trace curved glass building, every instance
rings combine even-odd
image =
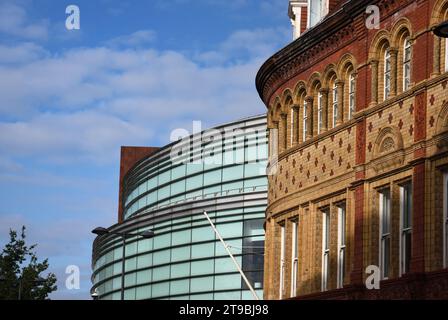
[[[119,223],[108,228],[109,234],[99,236],[94,240],[92,261],[93,271],[92,280],[93,284],[92,291],[97,293],[99,299],[139,299],[182,299],[186,300],[253,299],[251,293],[203,214],[207,212],[233,253],[260,298],[263,298],[263,263],[264,231],[263,226],[267,201],[267,179],[266,175],[267,151],[267,132],[265,116],[257,116],[224,125],[186,137],[163,148],[141,153],[129,148],[126,155],[122,153],[120,186]],[[134,235],[146,230],[153,230],[156,234],[150,240]],[[126,233],[125,260],[123,265],[123,237],[112,233]]]

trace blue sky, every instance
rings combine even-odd
[[[28,227],[29,241],[38,243],[38,256],[49,258],[52,272],[57,273],[59,289],[52,299],[89,299],[92,229],[97,226],[109,226],[117,221],[119,154],[120,145],[160,146],[169,142],[170,132],[177,128],[191,129],[193,120],[200,120],[205,127],[264,112],[265,108],[258,97],[254,84],[255,74],[265,59],[290,41],[290,27],[287,15],[287,0],[73,0],[0,0],[0,245],[6,242],[9,228]],[[65,8],[72,3],[80,7],[81,14],[81,31],[65,30]],[[65,267],[77,264],[81,270],[81,290],[65,290]]]

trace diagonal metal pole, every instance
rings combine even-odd
[[[206,211],[203,212],[203,213],[209,222],[212,228],[224,247],[226,251],[231,258],[246,284],[250,290],[255,300],[259,300],[259,298],[256,293],[243,271],[229,249],[229,247],[225,242],[219,232],[216,228],[214,224],[211,220]]]

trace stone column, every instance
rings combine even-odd
[[[343,123],[344,117],[344,81],[342,80],[338,80],[336,81],[337,91],[337,95],[338,111],[336,125],[339,125]]]
[[[313,137],[313,100],[314,100],[312,96],[307,96],[305,99],[305,100],[307,104],[307,132],[306,139],[309,139]]]
[[[398,77],[397,67],[398,49],[394,48],[390,48],[389,50],[390,54],[391,72],[391,76],[390,93],[389,97],[395,97],[397,94],[397,75]]]
[[[371,70],[371,104],[376,105],[378,102],[378,69],[379,61],[377,60],[373,60],[370,62]]]
[[[299,115],[300,109],[299,105],[293,105],[292,108],[294,116],[293,119],[293,129],[292,127],[293,133],[293,146],[297,145],[299,142]]]
[[[319,90],[322,97],[322,126],[321,133],[326,132],[328,129],[328,97],[329,89],[327,88],[323,88]]]
[[[434,43],[433,62],[433,69],[432,76],[435,76],[440,75],[441,69],[440,71],[441,52],[441,38],[437,36],[434,36]]]

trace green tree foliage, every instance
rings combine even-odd
[[[19,290],[20,292],[20,298],[24,300],[43,300],[47,299],[49,294],[57,289],[56,283],[57,279],[53,273],[49,273],[45,279],[40,276],[44,272],[49,268],[48,259],[39,262],[34,250],[37,245],[27,246],[25,239],[25,227],[22,227],[22,231],[19,237],[18,231],[10,230],[10,239],[9,243],[5,245],[0,255],[0,300],[15,300],[19,299]]]

